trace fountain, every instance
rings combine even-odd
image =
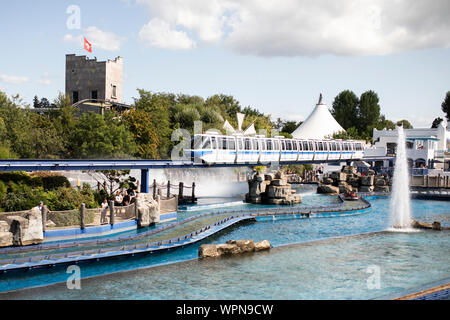
[[[391,226],[396,229],[407,230],[411,228],[411,221],[410,198],[408,164],[406,154],[406,141],[403,127],[399,126],[397,129],[398,133],[397,147],[393,181],[390,204],[390,208]]]

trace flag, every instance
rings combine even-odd
[[[84,38],[84,49],[91,53],[92,51],[92,45],[88,42],[86,38]]]

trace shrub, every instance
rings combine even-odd
[[[64,176],[56,173],[48,172],[37,172],[32,174],[32,177],[37,180],[39,179],[45,191],[46,190],[51,190],[63,187],[70,187],[70,183],[68,179]]]
[[[87,208],[95,207],[95,203],[94,198],[92,192],[80,191],[74,188],[68,187],[61,188],[50,191],[47,192],[47,203],[50,210],[59,210],[57,211],[77,209],[81,206],[81,203],[85,203]]]
[[[79,226],[81,222],[81,215],[78,209],[77,210],[62,212],[52,212],[51,210],[46,218],[50,220],[55,223],[56,227]],[[89,224],[94,222],[94,213],[89,211],[85,213],[85,224]]]

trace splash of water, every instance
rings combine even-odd
[[[411,229],[411,218],[410,199],[408,163],[406,153],[406,141],[403,127],[398,127],[398,134],[396,158],[394,172],[391,196],[390,205],[391,226],[396,229]]]

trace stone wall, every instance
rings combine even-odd
[[[343,166],[341,171],[332,172],[329,176],[323,179],[317,189],[317,193],[326,194],[335,194],[354,191],[357,192],[390,192],[390,188],[392,185],[392,178],[384,175],[375,175],[375,171],[369,169],[365,175],[358,172],[356,167],[352,166]]]
[[[42,212],[36,208],[33,209],[28,211],[4,214],[0,215],[0,247],[11,246],[21,246],[42,243],[44,239],[43,232]]]
[[[246,194],[246,202],[258,204],[264,204],[287,205],[298,203],[302,201],[301,195],[296,194],[296,191],[291,189],[291,185],[287,181],[286,177],[281,170],[276,173],[257,174],[248,181],[249,187],[249,193]]]
[[[138,217],[137,221],[139,227],[146,227],[152,224],[160,222],[160,206],[158,201],[153,199],[152,194],[145,194],[141,193],[138,202]]]

